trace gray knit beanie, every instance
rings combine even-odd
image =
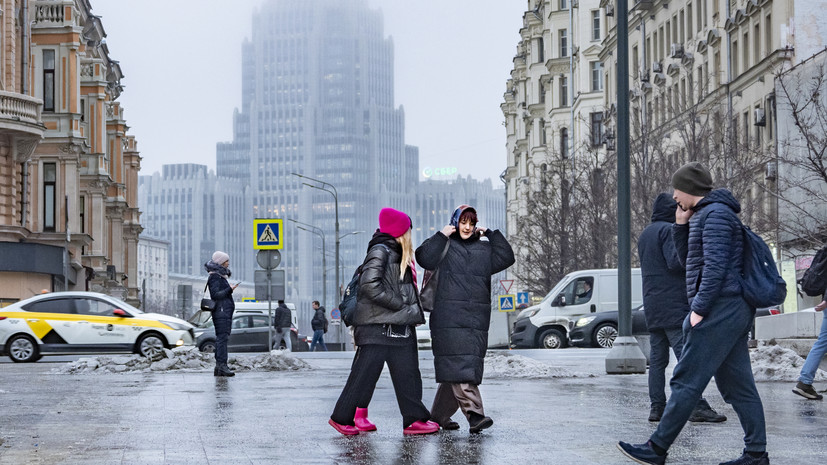
[[[713,188],[712,177],[708,170],[699,162],[689,162],[678,169],[672,176],[672,187],[693,196],[706,196]]]
[[[221,251],[216,251],[212,256],[212,261],[218,265],[222,265],[229,260],[230,256],[226,253]]]

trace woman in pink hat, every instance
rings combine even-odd
[[[354,339],[357,349],[349,377],[328,423],[343,435],[354,435],[362,431],[373,431],[377,427],[367,419],[367,407],[383,367],[387,363],[403,422],[403,434],[426,434],[438,431],[439,425],[430,421],[430,413],[422,402],[422,383],[419,369],[415,327],[425,321],[419,300],[414,267],[410,217],[403,212],[385,207],[379,213],[379,227],[369,244],[359,281],[359,291],[354,320]]]

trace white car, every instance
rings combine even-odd
[[[192,325],[181,319],[156,313],[146,313],[116,298],[104,294],[88,292],[56,292],[35,296],[0,309],[0,355],[7,355],[15,362],[35,362],[45,355],[96,353],[135,353],[150,357],[166,348],[194,344],[195,339]]]

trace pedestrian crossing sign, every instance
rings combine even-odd
[[[282,238],[283,236],[283,221],[280,219],[254,219],[254,249],[259,250],[264,250],[283,249],[283,244]]]
[[[515,302],[516,296],[513,294],[506,295],[498,295],[499,307],[499,312],[511,312],[515,311]]]

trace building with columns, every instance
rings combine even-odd
[[[0,51],[4,81],[3,94],[0,98],[0,136],[6,144],[5,156],[0,161],[4,175],[0,177],[0,250],[4,259],[0,274],[0,299],[15,300],[26,298],[40,290],[86,290],[103,292],[137,304],[137,241],[141,229],[137,204],[137,175],[141,163],[136,140],[128,132],[123,109],[117,100],[122,89],[120,81],[123,76],[119,64],[110,57],[101,19],[93,14],[89,1],[82,0],[1,1],[4,45]],[[18,12],[28,18],[23,27],[18,26],[15,19]]]

